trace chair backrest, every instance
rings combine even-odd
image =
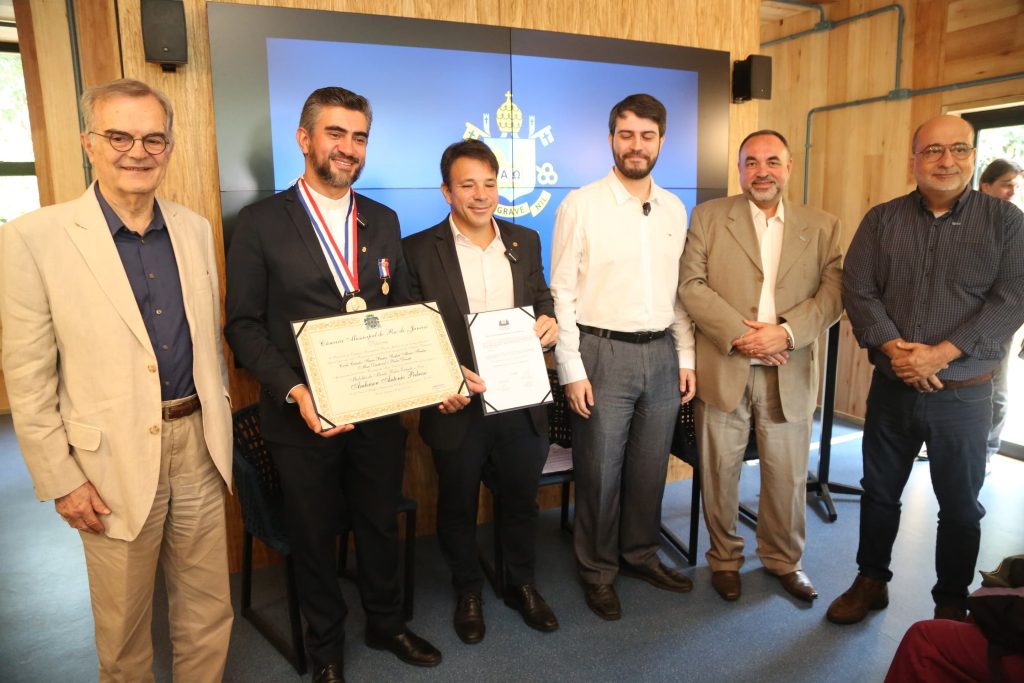
[[[284,529],[280,477],[261,434],[258,406],[254,404],[237,411],[233,416],[234,436],[233,467],[237,491],[242,511],[243,523],[247,531],[270,547],[285,555],[290,551]]]
[[[572,430],[570,410],[562,387],[559,382],[556,369],[548,369],[549,379],[553,401],[548,407],[549,415],[549,442],[570,449],[572,445]]]

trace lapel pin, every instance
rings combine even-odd
[[[365,253],[367,252],[367,247],[365,246],[364,245],[361,249],[362,252]]]

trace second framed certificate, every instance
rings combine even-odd
[[[324,430],[338,425],[354,423],[439,403],[455,393],[469,394],[464,378],[436,303],[425,303],[291,322],[309,387]]]
[[[490,414],[553,402],[542,346],[534,330],[535,316],[532,306],[520,307],[466,315],[471,345],[478,373],[488,387],[482,396],[484,414]]]

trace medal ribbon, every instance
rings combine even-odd
[[[359,291],[358,272],[358,245],[357,210],[354,199],[354,193],[350,188],[350,200],[344,223],[344,250],[339,248],[327,223],[320,211],[303,178],[299,178],[299,197],[310,219],[319,240],[329,258],[332,269],[344,288],[346,294]]]

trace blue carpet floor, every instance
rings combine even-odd
[[[722,601],[710,586],[710,572],[702,556],[691,570],[674,551],[662,551],[665,562],[685,568],[697,586],[686,596],[664,592],[636,580],[621,577],[616,584],[625,614],[620,622],[603,622],[587,609],[576,580],[570,537],[559,529],[558,510],[543,512],[538,533],[538,586],[560,618],[561,630],[547,635],[533,631],[487,589],[485,593],[486,639],[473,647],[460,642],[451,628],[452,599],[447,573],[433,536],[418,540],[415,617],[409,626],[441,648],[445,660],[435,669],[416,669],[362,645],[363,616],[353,583],[342,582],[351,606],[345,675],[349,681],[658,681],[859,682],[881,681],[902,634],[913,621],[931,617],[936,504],[931,490],[927,463],[916,464],[904,497],[903,524],[894,551],[890,606],[857,625],[838,628],[823,619],[828,603],[854,579],[859,505],[856,496],[836,496],[839,520],[828,524],[823,505],[811,497],[808,502],[808,541],[804,565],[822,596],[812,607],[793,600],[762,569],[754,552],[754,530],[740,524],[747,546],[742,598],[733,604]],[[56,516],[51,503],[36,503],[7,417],[0,417],[0,640],[0,678],[1,682],[96,680],[91,615],[80,541]],[[986,510],[978,568],[992,569],[1004,555],[1024,552],[1024,462],[996,456],[981,496]],[[236,618],[226,682],[300,681],[292,668],[244,619]],[[853,426],[836,429],[832,460],[832,481],[857,484],[861,475],[859,432]],[[286,627],[282,569],[270,567],[256,571],[254,604]],[[689,526],[690,481],[669,484],[664,503],[664,521],[682,536]],[[156,680],[171,681],[164,598],[158,594],[154,630]],[[758,469],[744,467],[742,500],[756,509]],[[490,547],[490,528],[482,526],[479,534],[482,547]],[[702,528],[700,548],[706,550],[707,540]],[[238,576],[232,583],[237,600]]]

